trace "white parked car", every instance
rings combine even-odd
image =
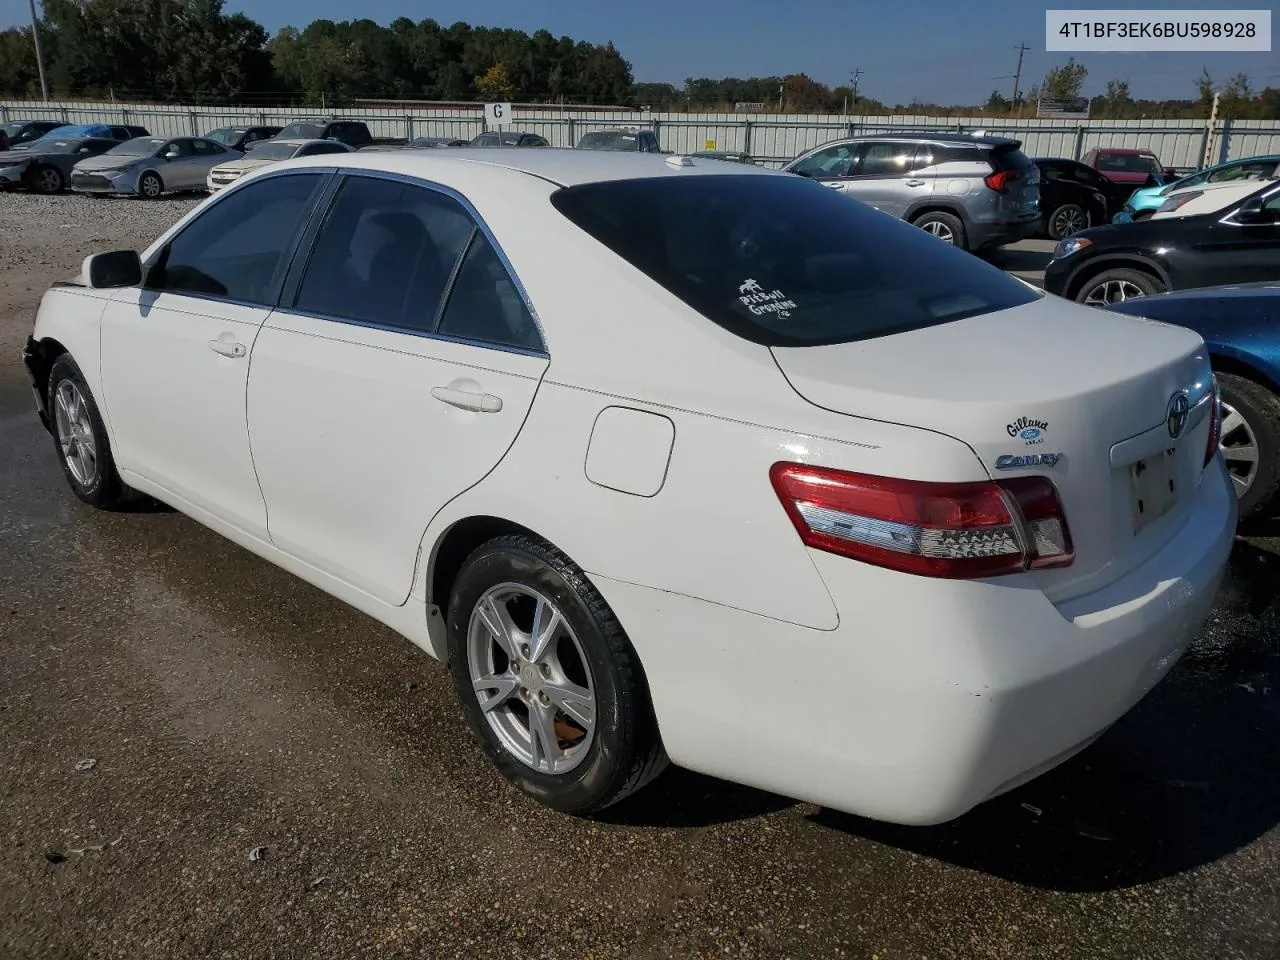
[[[138,137],[121,143],[104,153],[77,162],[71,171],[70,186],[74,192],[109,194],[132,194],[154,199],[166,192],[198,190],[203,189],[209,170],[222,162],[239,157],[240,153],[210,139],[194,137]]]
[[[1153,215],[1151,219],[1181,217],[1212,213],[1222,210],[1260,190],[1266,180],[1275,179],[1270,177],[1257,177],[1248,179],[1232,180],[1213,183],[1205,183],[1171,192]]]
[[[354,152],[353,148],[338,141],[322,139],[276,139],[258,142],[247,154],[239,154],[209,170],[205,186],[212,194],[231,184],[250,171],[284,160],[302,157]]]
[[[1217,449],[1217,389],[1199,335],[1050,298],[978,259],[804,178],[726,163],[572,150],[363,152],[279,163],[206,200],[143,252],[100,253],[44,296],[24,358],[70,489],[86,503],[109,509],[133,490],[152,495],[395,629],[450,667],[470,725],[501,771],[524,791],[561,811],[593,812],[625,796],[673,763],[852,813],[915,825],[944,821],[1051,768],[1091,743],[1162,678],[1207,617],[1232,543],[1236,504]]]

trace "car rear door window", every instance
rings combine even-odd
[[[864,145],[858,175],[886,177],[905,174],[911,169],[916,153],[916,145],[885,141],[877,141]]]
[[[303,313],[421,333],[432,331],[444,290],[475,224],[457,201],[437,191],[393,180],[353,175],[345,181],[320,227],[293,306]]]
[[[770,346],[806,346],[849,342],[889,335],[1010,308],[1036,300],[1039,294],[995,267],[908,224],[898,221],[802,178],[759,174],[628,179],[562,188],[552,195],[552,204],[572,222],[710,321],[745,339]]]
[[[326,177],[321,174],[292,174],[249,183],[211,204],[168,243],[148,272],[145,286],[151,290],[232,300],[252,305],[273,306],[277,288],[293,245],[318,186]]]
[[[537,326],[523,298],[494,248],[485,235],[478,230],[473,237],[447,301],[438,332],[445,335],[523,349],[540,350],[543,345]]]

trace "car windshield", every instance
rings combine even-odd
[[[1097,155],[1096,168],[1102,172],[1136,173],[1161,175],[1162,171],[1155,157],[1151,155],[1135,154],[1113,154],[1106,153]]]
[[[322,139],[324,132],[324,124],[312,122],[295,122],[284,127],[277,136],[278,139]]]
[[[13,138],[19,135],[22,131],[25,125],[23,122],[12,122],[8,123],[0,124],[0,128],[9,138]]]
[[[560,189],[552,195],[552,204],[568,219],[707,318],[744,339],[769,346],[807,346],[850,342],[908,331],[1014,307],[1037,299],[1039,294],[997,268],[916,228],[798,176],[731,175],[664,177],[591,183]]]
[[[226,146],[234,145],[247,130],[244,128],[220,128],[209,132],[204,136],[209,139]]]
[[[301,144],[269,141],[265,141],[257,145],[252,152],[253,159],[282,160],[292,158],[300,148]]]
[[[637,135],[618,132],[595,132],[586,134],[578,145],[579,149],[614,151],[637,151]]]
[[[131,156],[138,157],[150,155],[154,153],[167,142],[164,138],[138,138],[123,142],[107,151],[107,155],[118,156]]]

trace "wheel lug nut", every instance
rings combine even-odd
[[[551,675],[551,670],[548,664],[542,664],[540,668],[541,675],[546,679],[550,679]]]
[[[550,699],[545,692],[539,692],[539,702],[545,706],[550,704]]]
[[[531,653],[531,647],[527,644],[523,644],[520,648],[520,652],[523,657],[527,659]]]

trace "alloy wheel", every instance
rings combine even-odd
[[[140,187],[143,194],[149,198],[154,198],[160,195],[162,191],[162,186],[159,180],[156,176],[148,174],[143,177],[140,183]]]
[[[57,387],[54,406],[55,424],[59,445],[69,472],[76,482],[86,488],[92,487],[98,475],[98,454],[87,406],[79,388],[72,380],[63,380]]]
[[[56,193],[60,191],[62,184],[62,179],[60,174],[54,167],[46,167],[40,170],[38,177],[38,189],[44,193]]]
[[[924,230],[932,235],[945,242],[951,244],[955,244],[955,235],[949,226],[945,223],[940,221],[935,220],[927,222],[923,226]]]
[[[1064,207],[1056,211],[1053,220],[1054,234],[1062,240],[1086,228],[1087,224],[1087,219],[1083,212],[1073,207]]]
[[[1086,305],[1102,306],[1144,296],[1144,292],[1135,284],[1126,280],[1108,280],[1091,288],[1084,301]]]
[[[1257,437],[1252,427],[1239,412],[1224,401],[1221,405],[1223,420],[1221,430],[1220,448],[1230,477],[1238,499],[1244,497],[1252,486],[1257,476],[1259,465],[1259,449]]]
[[[508,581],[488,589],[475,605],[468,625],[467,654],[469,677],[487,724],[510,755],[540,773],[552,775],[568,773],[584,761],[593,741],[598,717],[595,689],[585,652],[565,617],[550,599],[528,586]]]

